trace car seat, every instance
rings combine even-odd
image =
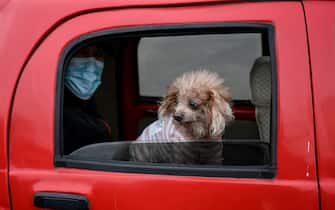
[[[261,141],[266,143],[270,143],[270,131],[271,109],[271,64],[269,56],[263,56],[257,59],[256,59],[251,70],[250,75],[250,83],[252,103],[255,105],[255,115]]]

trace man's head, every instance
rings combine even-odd
[[[103,50],[99,48],[99,47],[95,45],[91,45],[83,48],[78,51],[72,58],[70,62],[65,71],[65,85],[74,95],[83,100],[87,100],[91,98],[101,83],[101,80],[104,64]]]

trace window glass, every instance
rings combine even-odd
[[[168,84],[182,72],[188,71],[191,69],[209,69],[217,72],[224,77],[226,82],[231,88],[232,94],[235,100],[250,100],[249,76],[249,72],[256,58],[262,56],[262,42],[260,33],[242,33],[238,34],[201,35],[183,36],[157,37],[143,38],[140,40],[138,54],[139,90],[140,96],[162,96]]]
[[[201,167],[215,165],[223,169],[227,166],[259,166],[271,164],[272,144],[271,134],[272,74],[270,56],[262,53],[270,51],[268,36],[264,31],[248,33],[235,32],[212,34],[186,35],[178,31],[171,35],[159,34],[147,36],[134,33],[116,37],[112,34],[101,39],[89,39],[71,48],[63,64],[63,100],[61,148],[61,155],[68,157],[72,160],[88,160],[98,164],[113,164],[115,160],[126,164],[130,162],[138,164],[146,163],[161,167],[170,165],[179,166],[196,166]],[[149,100],[139,100],[138,95],[149,98]],[[241,104],[237,101],[248,102]]]

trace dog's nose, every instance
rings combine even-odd
[[[183,115],[181,114],[177,114],[173,116],[174,120],[179,121],[177,122],[181,122],[183,119]]]

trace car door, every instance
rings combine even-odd
[[[261,209],[318,209],[318,198],[316,170],[312,104],[306,32],[303,9],[299,2],[261,2],[259,3],[230,3],[204,4],[145,7],[124,7],[116,9],[87,12],[71,18],[58,26],[44,39],[27,63],[18,84],[12,109],[10,132],[10,189],[13,209],[59,208],[78,205],[92,209]],[[218,29],[262,29],[266,30],[272,65],[272,100],[270,162],[264,165],[248,166],[225,166],[219,167],[195,166],[191,167],[161,164],[138,164],[127,161],[107,162],[99,159],[89,160],[68,157],[62,153],[61,127],[62,113],[61,89],[63,81],[63,67],[67,55],[73,47],[95,38],[102,38],[107,35],[115,35],[120,38],[127,37],[134,33],[151,34],[192,30],[192,34],[205,31],[212,32]]]

